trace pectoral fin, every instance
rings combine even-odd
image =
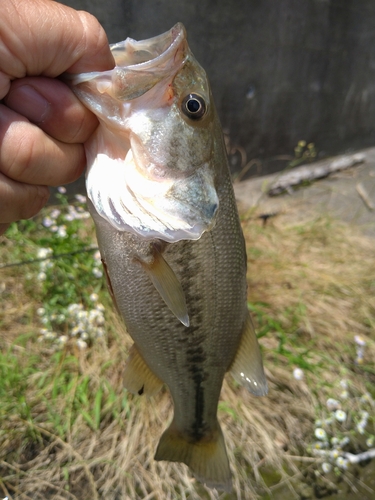
[[[175,273],[165,260],[160,252],[155,251],[154,259],[151,264],[143,261],[140,261],[143,267],[149,276],[152,282],[166,304],[172,312],[179,320],[183,324],[187,327],[189,326],[189,318],[184,293],[181,285]]]
[[[230,369],[230,371],[236,381],[240,384],[246,387],[249,391],[258,396],[266,395],[268,391],[267,381],[264,372],[261,354],[258,342],[250,315],[248,314],[244,327],[240,344],[235,358]]]
[[[135,345],[133,345],[130,350],[129,356],[126,362],[124,376],[124,385],[127,390],[132,393],[141,395],[142,394],[149,396],[154,396],[162,387],[163,383],[149,368],[139,353]]]

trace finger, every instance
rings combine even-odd
[[[16,182],[8,178],[0,173],[0,231],[6,229],[6,225],[11,222],[32,217],[45,205],[49,197],[49,189],[45,186],[32,185]]]
[[[10,92],[3,101],[8,107],[26,117],[48,134],[58,140],[67,143],[83,143],[91,136],[98,124],[97,118],[85,107],[81,103],[66,84],[58,80],[42,77],[27,77],[14,81],[11,85]]]
[[[79,12],[67,6],[48,0],[13,0],[1,5],[0,27],[1,51],[1,69],[7,76],[21,78],[27,75],[43,75],[51,77],[55,77],[68,70],[72,72],[103,71],[114,67],[114,60],[109,48],[107,37],[99,22],[91,15],[85,12]]]
[[[56,186],[74,181],[81,175],[86,162],[83,144],[66,144],[50,137],[39,128],[31,123],[26,119],[3,105],[0,105],[0,172],[15,181],[37,185]]]

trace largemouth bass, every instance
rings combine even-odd
[[[145,41],[126,40],[111,46],[117,66],[111,71],[74,75],[70,82],[78,97],[99,117],[100,125],[86,145],[88,165],[86,181],[90,211],[95,222],[98,241],[111,295],[134,342],[125,370],[125,387],[135,393],[153,395],[164,383],[168,386],[174,405],[174,420],[160,438],[155,459],[186,463],[197,478],[208,486],[226,490],[231,490],[231,475],[223,436],[217,417],[217,408],[224,375],[230,369],[235,379],[255,395],[266,395],[267,387],[259,348],[247,307],[246,289],[246,251],[234,197],[220,125],[205,72],[195,59],[188,46],[184,27],[179,23],[168,32]]]

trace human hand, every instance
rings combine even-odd
[[[49,195],[48,187],[72,182],[79,177],[85,167],[85,156],[83,144],[94,131],[98,123],[96,117],[79,102],[67,85],[55,78],[65,72],[73,73],[108,70],[114,67],[114,62],[104,30],[93,16],[85,12],[79,12],[50,0],[1,0],[0,5],[0,235],[4,232],[10,222],[34,216],[47,202]]]

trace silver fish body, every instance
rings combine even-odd
[[[132,42],[136,52],[147,53],[120,57],[118,64],[128,65],[138,59],[162,57],[161,77],[151,71],[149,75],[131,76],[131,96],[125,90],[115,103],[106,95],[111,110],[123,115],[118,100],[123,100],[125,107],[130,103],[121,127],[102,116],[86,82],[92,80],[84,75],[74,82],[78,96],[97,113],[101,121],[97,134],[87,146],[89,162],[93,165],[102,151],[116,160],[130,154],[138,176],[144,175],[144,187],[149,182],[169,182],[167,190],[155,188],[155,195],[145,202],[141,197],[134,227],[126,202],[111,199],[111,168],[107,169],[109,191],[102,190],[97,177],[88,175],[89,208],[95,222],[98,240],[111,294],[134,342],[125,371],[125,386],[132,392],[154,394],[164,382],[168,387],[175,405],[173,421],[160,439],[155,459],[185,462],[199,479],[211,487],[231,490],[231,476],[223,436],[217,418],[217,408],[224,375],[230,369],[236,379],[256,395],[265,395],[267,388],[259,348],[247,309],[246,260],[245,245],[234,197],[221,130],[205,74],[188,49],[183,25],[176,25],[170,32],[148,41]],[[133,120],[129,109],[135,101],[135,115],[143,108],[147,117],[138,116]],[[206,107],[202,119],[190,114],[197,111],[202,103]],[[188,98],[188,117],[182,115],[181,108]],[[142,220],[142,209],[146,220],[155,219],[149,226]],[[116,142],[110,153],[107,140]],[[160,92],[167,95],[167,100],[158,98]],[[126,144],[118,146],[120,134]],[[164,55],[169,49],[172,62]],[[136,188],[142,193],[142,183]]]

